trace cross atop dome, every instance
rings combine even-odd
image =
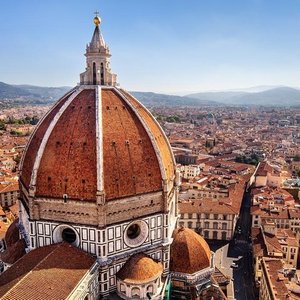
[[[109,49],[104,40],[99,27],[101,23],[101,19],[97,10],[93,20],[95,27],[93,35],[91,41],[87,46],[85,55],[87,64],[86,71],[80,74],[80,85],[102,85],[115,86],[117,76],[111,72],[110,65],[110,59],[111,55]]]

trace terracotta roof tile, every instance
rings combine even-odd
[[[81,250],[66,243],[62,243],[39,248],[33,250],[24,256],[0,276],[0,296],[2,300],[9,300],[13,299],[24,300],[31,300],[46,299],[57,300],[66,299],[77,285],[82,278],[95,262],[97,260]]]
[[[24,239],[21,239],[16,242],[10,245],[5,251],[0,253],[0,259],[4,262],[8,264],[13,264],[26,254],[25,248],[26,246]]]
[[[162,190],[162,175],[156,150],[161,151],[163,164],[167,174],[168,179],[173,179],[174,175],[173,157],[163,132],[148,111],[129,95],[122,96],[112,89],[102,89],[102,125],[100,129],[103,133],[103,167],[104,189],[107,200]],[[59,118],[49,137],[37,171],[36,192],[36,197],[55,197],[62,198],[65,193],[69,199],[95,201],[97,190],[96,114],[95,89],[84,89],[72,101]],[[25,154],[21,178],[27,189],[29,188],[30,179],[35,157],[44,135],[52,120],[68,97],[62,99],[58,103],[40,124],[34,134]],[[145,126],[153,133],[157,149],[154,147]],[[145,125],[128,103],[135,106],[140,116],[144,119]]]
[[[65,96],[54,105],[52,110],[42,119],[37,127],[35,132],[32,136],[32,138],[29,143],[27,147],[28,151],[25,152],[23,160],[23,164],[20,179],[25,185],[25,186],[29,187],[30,182],[33,168],[37,153],[41,143],[44,135],[52,120],[62,106],[67,100],[69,96]]]
[[[136,108],[143,119],[154,136],[156,143],[162,157],[163,164],[167,175],[167,179],[169,180],[173,178],[175,173],[173,161],[173,155],[168,145],[168,141],[165,137],[163,132],[154,119],[150,112],[145,109],[135,98],[126,91],[122,90],[125,95],[132,105]]]
[[[44,151],[37,174],[36,191],[36,196],[63,197],[63,194],[67,194],[68,198],[75,199],[95,200],[96,196],[97,182],[96,163],[96,137],[95,114],[95,90],[83,90],[71,103],[60,117],[49,138]]]
[[[112,90],[102,90],[103,141],[104,183],[106,198],[109,200],[121,197],[150,192],[157,191],[162,189],[162,179],[157,157],[148,135],[141,122],[132,110],[121,97]]]
[[[192,274],[210,266],[211,254],[209,246],[203,238],[192,230],[187,228],[180,228],[174,230],[173,235],[173,241],[171,245],[170,257],[170,270],[176,272]]]
[[[130,257],[128,261],[124,265],[117,274],[117,278],[118,278],[128,283],[139,283],[148,282],[153,279],[161,275],[163,268],[161,263],[156,262],[150,257],[142,253],[140,253]]]

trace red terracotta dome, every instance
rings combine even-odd
[[[128,93],[115,87],[102,87],[95,85],[81,85],[71,91],[59,100],[40,122],[31,137],[23,157],[20,179],[21,185],[35,197],[48,198],[63,198],[66,194],[68,199],[92,201],[96,201],[97,192],[104,191],[107,200],[164,190],[164,185],[174,181],[174,160],[169,143],[161,128],[147,109]]]
[[[170,253],[171,257],[170,262],[170,270],[174,272],[186,273],[187,274],[192,274],[206,268],[210,267],[211,261],[211,252],[209,247],[205,240],[202,237],[192,230],[188,228],[179,228],[174,230],[173,235],[173,241],[171,245],[171,249]]]
[[[131,256],[128,261],[124,265],[117,274],[117,277],[127,283],[139,283],[148,282],[152,280],[161,275],[163,268],[161,263],[156,262],[150,257],[142,253]]]

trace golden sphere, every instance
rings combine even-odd
[[[94,24],[97,26],[99,26],[101,22],[101,18],[98,16],[97,15],[94,19]]]

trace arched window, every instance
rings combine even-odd
[[[133,287],[131,290],[131,297],[138,296],[140,296],[140,289],[137,287]]]
[[[96,64],[97,63],[93,62],[93,85],[96,85]]]
[[[102,62],[101,64],[101,68],[100,72],[101,78],[101,85],[104,85],[104,67]]]

